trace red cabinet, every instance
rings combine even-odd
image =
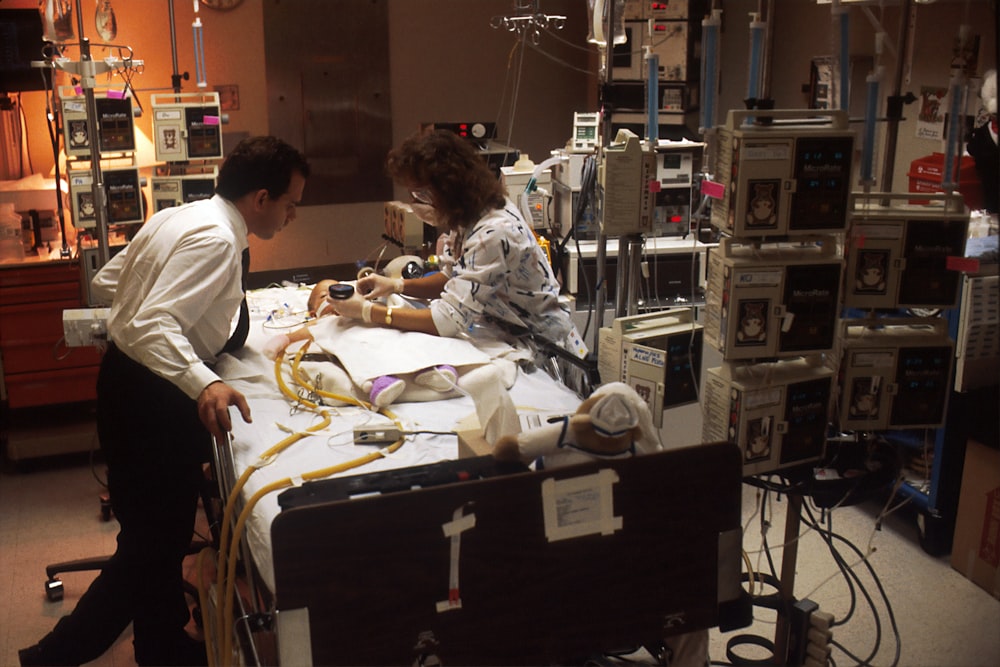
[[[3,372],[3,395],[10,409],[92,400],[96,399],[96,379],[101,356],[96,348],[86,347],[67,348],[63,342],[62,310],[81,307],[80,268],[76,260],[0,265],[0,360]]]

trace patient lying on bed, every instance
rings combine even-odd
[[[434,401],[467,394],[475,403],[478,419],[488,439],[521,431],[516,410],[507,391],[514,383],[518,372],[517,362],[524,356],[524,352],[493,339],[473,342],[465,338],[446,338],[422,333],[367,325],[351,318],[322,314],[317,319],[291,333],[274,337],[265,345],[264,354],[273,360],[309,341],[312,352],[318,347],[336,361],[337,372],[324,374],[326,382],[334,381],[335,386],[324,386],[324,390],[355,396],[380,409],[394,403]]]

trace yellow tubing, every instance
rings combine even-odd
[[[294,482],[290,477],[273,482],[259,490],[249,499],[237,518],[235,526],[230,537],[230,528],[238,499],[249,478],[259,466],[249,466],[241,475],[227,498],[221,531],[216,578],[217,593],[225,589],[224,595],[219,598],[216,613],[216,625],[223,638],[223,650],[220,656],[223,665],[231,665],[232,651],[233,598],[235,591],[235,572],[239,545],[247,521],[257,502],[269,493],[292,486]],[[277,383],[282,393],[296,403],[322,416],[321,423],[308,427],[305,433],[295,433],[284,439],[261,455],[259,459],[266,460],[275,456],[311,433],[325,429],[330,423],[329,413],[317,404],[299,396],[285,382],[282,372],[283,355],[278,355],[275,361],[275,374]],[[310,481],[326,477],[359,467],[397,451],[405,441],[401,438],[388,447],[347,462],[306,473],[301,476],[302,481]],[[305,381],[299,371],[299,364],[309,346],[308,340],[297,353],[291,366],[291,374],[296,383],[303,388],[318,395],[371,410],[373,406],[355,398],[318,390]],[[385,409],[379,411],[394,421],[399,430],[403,431],[402,425],[394,414]],[[210,662],[214,659],[214,642],[210,647]]]

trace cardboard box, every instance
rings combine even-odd
[[[967,446],[951,559],[951,566],[995,597],[1000,599],[1000,523],[1000,449],[988,447],[971,439]]]
[[[492,454],[492,445],[486,440],[478,419],[475,414],[470,414],[456,424],[456,432],[458,439],[458,458],[463,459]]]

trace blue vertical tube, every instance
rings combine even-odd
[[[962,139],[962,113],[964,105],[965,87],[960,74],[955,74],[950,82],[948,95],[949,103],[948,136],[945,149],[943,178],[942,185],[946,192],[951,192],[958,188],[954,166]]]
[[[839,109],[844,110],[849,110],[850,66],[849,43],[849,16],[847,11],[842,9],[839,16],[840,27],[839,86]]]
[[[721,10],[713,10],[712,15],[703,20],[702,24],[703,28],[703,49],[701,69],[701,80],[702,100],[700,122],[700,126],[702,133],[715,126],[715,109],[718,87],[718,68],[719,30],[721,22]]]
[[[658,55],[651,53],[647,55],[647,139],[654,146],[658,139],[659,111],[659,99],[658,88],[659,74]]]
[[[877,72],[870,75],[867,79],[867,95],[862,154],[861,177],[862,183],[868,186],[874,183],[873,173],[874,161],[875,135],[880,89],[879,81],[880,77]]]
[[[196,80],[198,88],[205,88],[207,84],[205,69],[202,24],[198,16],[192,24],[193,36],[193,43],[195,54],[195,60]]]

